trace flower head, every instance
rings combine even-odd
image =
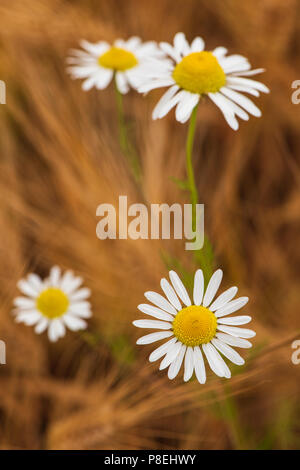
[[[222,270],[218,269],[212,276],[205,291],[202,269],[198,269],[194,276],[193,305],[186,289],[176,272],[170,270],[169,275],[171,283],[164,278],[161,281],[161,287],[166,297],[154,292],[146,292],[145,296],[152,304],[139,304],[138,309],[142,312],[155,318],[156,320],[149,319],[137,320],[132,323],[137,327],[161,330],[142,337],[137,340],[137,344],[148,344],[164,339],[169,338],[167,342],[160,346],[151,353],[149,357],[150,362],[163,358],[160,364],[159,370],[168,368],[168,378],[175,379],[184,361],[184,381],[188,381],[192,376],[194,371],[198,381],[203,385],[206,381],[205,357],[212,371],[219,377],[230,378],[231,373],[221,354],[235,364],[240,365],[244,364],[244,360],[231,346],[242,348],[251,348],[251,343],[246,339],[255,336],[255,331],[238,327],[251,321],[251,316],[227,316],[243,307],[248,301],[248,297],[240,297],[233,300],[238,290],[237,287],[232,287],[221,294],[214,300],[222,279]]]
[[[74,276],[71,271],[67,271],[62,275],[59,267],[54,266],[51,270],[48,278],[43,281],[37,274],[29,274],[26,278],[19,281],[18,286],[24,296],[15,298],[14,302],[15,308],[14,313],[16,322],[23,323],[27,325],[35,325],[35,331],[38,335],[47,329],[49,340],[54,342],[59,338],[65,335],[65,329],[66,327],[73,331],[84,329],[87,327],[85,319],[91,317],[91,312],[90,303],[86,300],[90,295],[90,290],[87,288],[79,288],[82,283],[82,278]]]
[[[155,88],[169,87],[154,109],[152,117],[156,119],[164,117],[172,108],[176,106],[176,119],[183,123],[189,119],[193,110],[202,96],[207,95],[221,111],[231,128],[237,130],[239,126],[237,117],[247,121],[250,114],[257,117],[261,117],[261,112],[257,107],[244,93],[256,96],[261,92],[268,93],[268,89],[263,83],[244,77],[254,75],[263,72],[263,69],[250,70],[251,66],[247,59],[240,55],[226,55],[228,50],[223,47],[218,47],[212,51],[205,50],[203,38],[197,37],[189,45],[183,33],[177,33],[174,38],[174,45],[164,42],[160,43],[161,50],[169,57],[157,60],[144,68],[144,79],[138,88],[138,92],[145,93]]]
[[[128,93],[130,86],[136,88],[140,82],[140,71],[142,66],[150,59],[161,58],[164,54],[157,46],[155,42],[151,41],[142,43],[141,39],[137,37],[132,37],[126,41],[121,39],[116,40],[113,45],[109,45],[107,42],[103,41],[96,43],[91,43],[85,40],[81,41],[82,50],[72,50],[72,57],[68,58],[68,63],[72,65],[68,69],[73,78],[80,78],[84,79],[82,87],[85,91],[95,87],[98,89],[105,89],[109,84],[115,75],[116,84],[119,91],[123,94]]]

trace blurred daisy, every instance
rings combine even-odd
[[[67,271],[62,275],[59,267],[54,266],[51,270],[48,278],[43,281],[37,274],[29,274],[26,278],[19,281],[18,286],[24,296],[18,297],[14,300],[15,310],[14,310],[16,322],[23,323],[27,325],[35,325],[35,331],[38,335],[48,329],[48,336],[50,341],[54,342],[65,335],[66,327],[73,331],[81,330],[86,328],[87,324],[84,319],[91,317],[91,312],[90,303],[86,300],[90,295],[90,290],[87,288],[80,288],[82,282],[82,278],[74,276],[71,271]]]
[[[255,336],[255,331],[238,327],[251,321],[251,316],[227,316],[243,307],[248,301],[248,297],[240,297],[233,300],[238,290],[236,286],[230,288],[214,299],[222,279],[223,271],[219,269],[212,275],[205,292],[202,269],[195,272],[193,295],[193,304],[179,276],[173,271],[169,272],[170,282],[163,278],[160,285],[166,297],[154,292],[146,292],[144,297],[154,305],[142,304],[137,307],[140,311],[155,318],[147,320],[137,320],[132,323],[137,327],[161,330],[142,337],[137,340],[137,344],[147,344],[164,339],[169,338],[167,342],[160,346],[151,353],[149,357],[150,362],[156,361],[163,358],[158,369],[162,370],[168,367],[168,379],[174,379],[177,375],[183,363],[184,365],[184,381],[188,381],[192,376],[194,371],[198,381],[203,385],[206,381],[206,372],[205,359],[213,372],[220,377],[231,378],[231,373],[222,355],[235,364],[240,365],[244,364],[244,360],[231,346],[242,348],[249,348],[253,345],[246,339]]]
[[[245,94],[256,96],[261,92],[268,93],[268,89],[264,84],[246,77],[263,72],[264,69],[251,70],[250,64],[246,58],[240,55],[226,55],[228,50],[223,47],[218,47],[212,51],[204,50],[205,45],[202,38],[196,37],[190,46],[183,33],[177,33],[174,38],[174,46],[164,42],[160,43],[161,50],[174,62],[168,60],[161,60],[144,69],[144,81],[138,88],[139,92],[146,93],[153,89],[164,87],[169,87],[154,109],[152,118],[157,119],[163,117],[176,105],[176,119],[182,123],[187,122],[202,96],[207,95],[221,111],[230,127],[236,131],[239,126],[237,117],[247,121],[250,114],[257,117],[261,117],[261,112],[258,108]]]
[[[116,85],[121,94],[126,94],[130,87],[136,88],[140,82],[141,66],[145,65],[147,60],[160,58],[165,55],[157,46],[154,41],[142,42],[140,38],[136,37],[132,37],[126,41],[118,38],[111,47],[106,41],[100,41],[96,43],[91,43],[85,40],[80,41],[83,50],[71,50],[73,56],[67,59],[68,63],[72,65],[67,68],[73,78],[85,79],[82,85],[83,90],[87,91],[93,87],[103,90],[107,87],[115,75]]]

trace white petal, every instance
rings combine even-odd
[[[242,107],[249,113],[253,115],[253,116],[260,117],[262,114],[258,107],[248,98],[240,93],[237,92],[229,88],[225,87],[224,87],[222,88],[221,88],[220,92]]]
[[[177,50],[170,45],[169,43],[165,42],[160,42],[159,45],[163,52],[168,55],[176,61],[174,62],[180,62],[181,58],[181,57]]]
[[[200,98],[200,95],[183,90],[182,90],[181,94],[182,93],[180,101],[177,106],[175,116],[176,116],[176,120],[182,123],[186,122],[190,117],[193,110],[198,103]]]
[[[238,76],[251,76],[265,72],[265,69],[263,68],[259,68],[257,69],[250,70],[243,72],[237,72],[233,73],[233,75]]]
[[[175,271],[171,270],[170,272],[169,270],[169,276],[173,286],[177,294],[182,301],[186,306],[190,306],[191,305],[191,301],[187,292],[182,282],[179,277]]]
[[[133,320],[133,325],[140,328],[160,329],[164,330],[168,330],[172,328],[172,325],[173,324],[162,321],[152,320],[135,320],[134,322]]]
[[[234,130],[237,130],[239,127],[238,121],[236,119],[233,113],[231,108],[229,108],[226,100],[224,96],[220,93],[207,93],[210,98],[216,105],[219,108],[230,127]]]
[[[226,343],[232,346],[238,347],[241,348],[250,348],[252,347],[252,343],[244,339],[236,337],[223,333],[217,332],[216,335],[217,338]]]
[[[246,305],[250,298],[246,297],[240,297],[236,299],[219,308],[215,313],[216,317],[218,317],[219,318],[234,312],[240,309],[245,305]]]
[[[263,84],[260,82],[254,80],[241,77],[233,76],[228,76],[227,78],[227,82],[231,84],[244,85],[258,90],[265,93],[269,93],[270,90]]]
[[[36,323],[40,320],[41,316],[37,311],[33,310],[26,310],[28,311],[23,311],[17,314],[15,321],[18,323],[23,323],[29,326],[30,326]]]
[[[181,97],[181,93],[183,93],[180,91],[171,98],[167,100],[161,108],[159,114],[156,112],[156,108],[154,108],[152,115],[153,120],[164,117],[179,101]]]
[[[238,105],[233,101],[228,98],[222,94],[222,95],[224,99],[224,103],[226,103],[228,107],[233,113],[235,115],[236,115],[242,119],[247,121],[248,119],[249,121],[249,116],[245,110],[244,110]],[[220,90],[220,91],[224,91],[225,87]],[[232,91],[233,91],[228,88],[229,92]]]
[[[50,271],[49,278],[48,277],[49,282],[52,287],[59,287],[60,285],[61,271],[59,267],[57,266],[53,266]]]
[[[177,376],[182,364],[186,349],[186,346],[182,345],[182,346],[176,358],[171,364],[169,367],[168,372],[168,378],[171,380],[175,378]]]
[[[182,309],[181,303],[180,302],[173,288],[168,281],[164,278],[162,278],[160,284],[162,289],[169,301],[178,311]]]
[[[177,339],[177,338],[174,337],[162,345],[157,348],[150,354],[149,359],[150,362],[154,362],[159,359],[171,349],[172,345],[176,343]]]
[[[254,96],[259,97],[259,92],[256,90],[252,89],[252,88],[240,85],[227,84],[226,87],[231,89],[239,91],[250,94]]]
[[[203,306],[205,307],[209,306],[213,299],[221,283],[223,275],[223,270],[219,269],[214,272],[214,273],[211,277],[211,278],[209,282],[203,299]]]
[[[174,308],[172,304],[167,301],[164,297],[157,293],[155,292],[149,291],[144,294],[147,299],[155,305],[169,313],[176,316],[177,312],[175,308]]]
[[[180,56],[184,56],[190,53],[190,48],[188,43],[185,37],[184,33],[180,32],[174,36],[174,48]]]
[[[101,68],[97,73],[95,77],[96,78],[95,83],[95,85],[96,89],[101,90],[105,89],[110,83],[113,77],[113,71],[109,69],[107,69]]]
[[[228,289],[218,296],[216,300],[211,304],[210,309],[213,312],[225,306],[236,294],[238,290],[238,288],[234,286]]]
[[[200,52],[204,50],[205,45],[204,41],[201,37],[197,37],[192,41],[191,46],[191,51],[194,52]]]
[[[246,324],[250,322],[252,318],[250,316],[246,316],[246,315],[244,316],[226,317],[218,319],[218,324],[233,325],[241,325]]]
[[[66,271],[62,277],[60,286],[63,291],[68,295],[74,292],[81,285],[83,281],[81,277],[75,277],[71,271]]]
[[[82,319],[77,317],[70,314],[66,314],[63,316],[63,320],[65,324],[70,330],[75,331],[86,329],[87,325],[87,323]]]
[[[170,86],[174,85],[175,83],[174,79],[170,76],[170,77],[163,78],[154,80],[152,80],[139,86],[138,91],[141,93],[147,93],[152,90],[159,88]]]
[[[37,274],[31,273],[32,274],[28,274],[27,279],[28,282],[39,294],[41,291],[44,287],[43,281],[41,279]]]
[[[227,358],[233,363],[237,365],[243,365],[245,362],[243,358],[232,348],[218,339],[214,338],[213,340],[212,338],[212,344]]]
[[[159,118],[161,118],[168,113],[164,113],[165,109],[168,109],[168,104],[171,99],[179,89],[179,86],[175,85],[171,87],[163,94],[163,95],[156,105],[153,111],[152,116],[153,120],[155,120]]]
[[[35,329],[35,333],[37,334],[41,334],[42,333],[47,329],[49,322],[48,318],[42,317],[36,325]]]
[[[184,381],[186,382],[192,377],[194,369],[193,349],[192,347],[188,347],[186,351],[185,357],[184,370]]]
[[[175,359],[179,353],[182,347],[183,347],[182,343],[178,342],[171,346],[167,353],[165,357],[161,362],[159,368],[159,370],[162,370],[168,367]]]
[[[204,278],[203,273],[201,269],[199,269],[195,272],[194,281],[193,297],[194,303],[195,305],[200,306],[203,298],[204,288]]]
[[[70,295],[70,301],[73,302],[81,300],[85,300],[86,298],[90,297],[91,293],[91,290],[88,288],[83,288],[76,291]]]
[[[48,328],[48,337],[51,342],[53,342],[57,341],[60,337],[64,335],[65,330],[61,320],[57,319],[55,319],[51,321]]]
[[[202,345],[202,348],[206,357],[208,361],[209,365],[213,372],[220,377],[223,377],[230,378],[231,374],[229,369],[228,367],[220,355],[211,343],[207,343]]]
[[[253,330],[242,328],[234,327],[223,325],[218,325],[217,329],[223,332],[236,337],[245,338],[251,338],[255,336],[256,334]]]
[[[219,47],[215,48],[212,52],[213,55],[219,59],[220,59],[226,55],[228,51],[226,48],[222,47]]]
[[[142,345],[146,344],[150,344],[159,340],[164,339],[173,335],[173,332],[171,331],[160,331],[162,332],[157,332],[149,334],[139,338],[136,343],[137,344]]]
[[[196,377],[200,384],[204,384],[206,381],[206,371],[202,353],[200,349],[197,345],[196,347],[194,347],[193,357],[195,372]]]
[[[169,314],[156,307],[146,304],[140,304],[139,306],[138,304],[138,309],[142,312],[148,315],[150,315],[158,319],[172,322],[174,318]]]
[[[30,299],[26,297],[16,297],[13,302],[15,306],[24,309],[31,309],[35,308],[36,302],[32,299]]]
[[[108,43],[104,41],[100,41],[96,43],[90,43],[89,41],[85,40],[81,40],[80,43],[81,47],[83,48],[92,54],[96,56],[100,56],[106,52],[110,47]]]
[[[121,94],[126,94],[129,90],[129,86],[126,77],[125,73],[121,72],[117,72],[116,75],[116,81],[117,87]]]
[[[33,287],[31,283],[24,279],[23,279],[19,281],[17,285],[21,292],[26,295],[30,297],[35,298],[38,296],[39,292],[36,288]]]

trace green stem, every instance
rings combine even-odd
[[[127,133],[127,128],[124,114],[123,97],[118,89],[116,79],[114,81],[115,86],[115,90],[117,109],[118,120],[119,130],[119,136],[120,146],[123,153],[127,159],[132,171],[134,177],[137,183],[139,182],[141,173],[139,161],[135,151],[129,141]]]
[[[194,172],[192,160],[192,154],[194,141],[196,122],[196,120],[198,105],[193,109],[190,120],[186,145],[186,167],[187,171],[188,185],[190,193],[190,197],[192,206],[192,227],[194,231],[196,228],[196,206],[198,202],[198,193],[197,188],[195,182]]]

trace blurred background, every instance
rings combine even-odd
[[[292,341],[299,338],[299,154],[300,106],[291,103],[291,83],[300,77],[300,13],[298,0],[244,0],[185,0],[163,0],[150,2],[145,0],[43,0],[36,2],[25,0],[0,0],[0,79],[5,81],[7,89],[6,104],[0,106],[0,192],[1,233],[0,254],[0,338],[6,342],[8,364],[0,366],[0,447],[6,449],[292,449],[300,447],[300,367],[291,363]],[[186,126],[176,123],[173,112],[161,121],[151,121],[151,112],[162,90],[151,93],[145,98],[132,91],[123,100],[132,138],[141,160],[143,190],[136,184],[120,150],[113,90],[82,92],[80,81],[72,81],[65,71],[67,54],[83,38],[93,42],[137,35],[146,40],[171,41],[177,31],[184,31],[189,41],[196,35],[204,36],[208,50],[223,44],[232,53],[240,53],[248,57],[253,67],[265,67],[267,71],[260,78],[271,90],[271,94],[254,100],[263,111],[262,118],[241,123],[239,132],[232,132],[214,104],[206,100],[199,108],[194,154],[197,183],[201,202],[205,204],[205,229],[214,248],[214,266],[224,269],[223,289],[235,285],[251,300],[243,312],[253,316],[251,327],[257,331],[252,350],[242,350],[247,365],[233,369],[233,379],[225,382],[212,374],[204,387],[193,380],[185,385],[180,374],[173,382],[146,359],[155,345],[139,347],[134,344],[142,332],[133,327],[131,322],[138,317],[136,306],[143,301],[144,290],[159,290],[159,282],[170,266],[182,273],[193,273],[197,266],[190,252],[184,250],[184,241],[118,240],[99,241],[96,236],[96,207],[103,202],[117,204],[119,195],[126,194],[129,202],[188,202],[188,196],[175,185],[171,177],[184,178]],[[85,284],[92,289],[93,316],[85,333],[69,333],[55,344],[50,344],[45,334],[37,336],[32,328],[16,324],[11,313],[13,299],[17,293],[16,282],[31,270],[45,277],[53,264],[72,269],[85,278]]]

